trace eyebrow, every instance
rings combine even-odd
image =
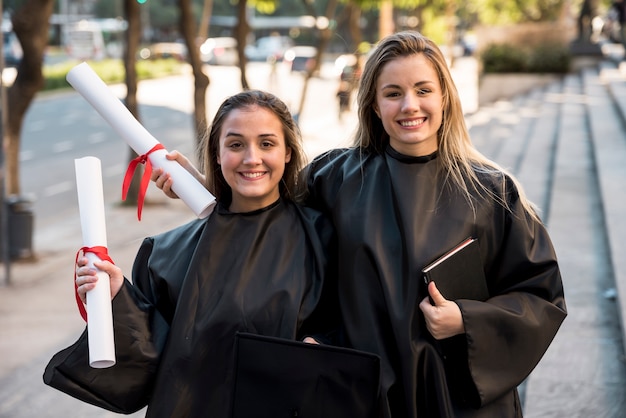
[[[223,136],[227,138],[230,137],[235,137],[239,138],[244,137],[244,135],[236,131],[229,131]],[[259,135],[256,137],[261,138],[270,138],[268,137],[274,138],[278,137],[278,135],[274,133],[263,133]]]
[[[436,84],[434,81],[428,80],[425,80],[414,83],[413,86],[414,88],[424,86],[422,85]],[[396,88],[400,88],[400,86],[396,84],[386,84],[381,87],[381,89]]]

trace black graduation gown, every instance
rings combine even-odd
[[[375,155],[356,149],[333,150],[316,158],[308,167],[309,205],[327,213],[334,223],[338,240],[339,298],[348,346],[378,354],[381,358],[382,414],[386,417],[518,417],[522,415],[516,387],[527,377],[543,355],[566,315],[563,287],[555,253],[545,227],[524,213],[511,178],[494,178],[481,173],[481,181],[511,206],[510,211],[498,204],[480,199],[476,200],[475,214],[459,191],[444,186],[436,154],[425,157],[406,157],[389,147],[384,155]],[[479,238],[482,261],[491,297],[487,301],[457,300],[462,313],[466,334],[437,342],[429,333],[418,305],[428,293],[421,275],[421,269],[468,236]]]
[[[206,220],[196,220],[169,232],[144,240],[133,265],[133,285],[127,281],[113,301],[113,310],[117,365],[107,369],[91,369],[88,364],[88,347],[85,332],[74,345],[56,354],[47,367],[43,378],[46,383],[82,400],[116,412],[131,413],[148,405],[147,417],[228,417],[231,400],[235,334],[239,331],[296,340],[329,329],[338,316],[331,308],[336,305],[333,293],[336,289],[330,279],[324,288],[322,278],[327,267],[326,251],[331,249],[332,229],[329,222],[317,212],[280,199],[268,208],[245,214],[230,213],[220,204]]]

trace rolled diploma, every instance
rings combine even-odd
[[[133,116],[128,110],[91,68],[87,63],[83,62],[70,70],[66,77],[67,81],[85,98],[138,155],[144,155],[159,143]],[[152,165],[157,168],[161,168],[170,174],[173,180],[172,189],[180,198],[200,218],[205,218],[211,213],[215,204],[215,197],[196,179],[176,161],[170,161],[165,158],[167,150],[157,150],[148,156]]]
[[[78,199],[82,232],[84,247],[107,246],[101,167],[100,159],[93,157],[85,157],[80,159],[75,159],[75,165]],[[116,364],[115,354],[110,285],[110,279],[108,274],[97,269],[98,281],[94,289],[86,293],[87,305],[89,358],[90,366],[94,368],[107,368]],[[101,260],[93,253],[87,252],[88,263],[90,267],[94,267],[92,262]]]

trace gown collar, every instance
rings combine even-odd
[[[282,201],[282,197],[279,197],[275,202],[263,208],[262,208],[247,212],[232,212],[228,209],[228,205],[222,202],[218,202],[216,209],[219,214],[224,215],[234,215],[249,216],[253,216],[270,210],[278,206]]]
[[[388,145],[386,149],[386,154],[392,158],[400,162],[410,164],[420,164],[429,162],[437,157],[437,150],[431,154],[423,156],[410,156],[402,154],[397,151],[390,146],[392,145]]]

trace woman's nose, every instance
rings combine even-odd
[[[409,94],[404,97],[402,105],[402,112],[407,113],[411,113],[419,110],[420,106],[419,102],[419,98],[413,95]]]
[[[244,163],[247,164],[255,164],[260,162],[261,161],[260,154],[261,156],[260,151],[257,147],[253,146],[251,146],[246,149],[244,159]]]

